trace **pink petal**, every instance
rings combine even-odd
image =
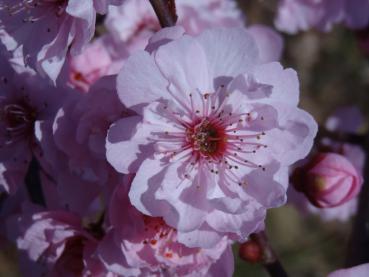
[[[159,98],[166,93],[166,89],[168,82],[162,75],[153,58],[146,51],[140,51],[128,58],[117,78],[117,87],[119,98],[125,106],[139,112],[141,109],[140,104],[144,104],[149,103]]]

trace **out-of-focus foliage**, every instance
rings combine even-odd
[[[367,117],[369,113],[368,105],[369,101],[369,58],[364,56],[358,47],[355,33],[341,26],[336,26],[331,33],[322,33],[313,30],[295,35],[284,35],[285,41],[285,48],[282,61],[283,65],[295,68],[299,74],[301,89],[301,99],[300,106],[311,113],[319,123],[324,123],[328,115],[334,111],[337,107],[345,105],[357,105]],[[342,266],[350,232],[351,222],[324,222],[315,216],[302,216],[294,207],[287,206],[270,211],[268,215],[267,226],[267,232],[274,247],[290,276],[312,277],[325,276],[330,272]],[[239,0],[240,7],[245,11],[248,24],[263,23],[272,26],[274,15],[274,1],[245,1]],[[260,265],[249,265],[238,259],[235,266],[235,276],[268,276]],[[235,257],[239,251],[235,246]]]

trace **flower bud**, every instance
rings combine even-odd
[[[341,155],[334,153],[320,153],[315,156],[305,165],[296,169],[293,173],[292,178],[292,182],[297,190],[305,194],[312,204],[320,208],[326,208],[339,206],[355,197],[360,191],[363,180],[360,174],[348,159]]]
[[[240,245],[239,251],[239,255],[242,260],[252,263],[257,263],[262,261],[263,257],[263,252],[260,244],[256,241],[252,240],[248,240]]]

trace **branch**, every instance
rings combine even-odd
[[[175,26],[177,19],[176,9],[175,4],[175,0],[150,0],[150,2],[159,20],[161,27],[170,27]]]
[[[261,262],[265,269],[271,277],[288,277],[286,272],[272,248],[265,233],[265,232],[253,233],[255,234],[250,235],[250,240],[241,245],[240,250],[240,257],[244,260],[248,262]]]
[[[351,235],[350,241],[349,248],[347,252],[346,262],[346,266],[349,267],[369,262],[369,199],[369,134],[367,134],[365,143],[364,147],[366,155],[365,165],[364,170],[364,182],[361,191],[359,195],[359,201],[358,208],[355,220],[353,224],[353,229]]]

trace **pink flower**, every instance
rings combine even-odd
[[[99,248],[100,257],[103,262],[109,271],[115,272],[121,276],[169,276],[232,276],[233,270],[233,257],[230,245],[225,238],[211,249],[189,248],[179,242],[176,230],[166,224],[162,218],[156,217],[150,217],[142,214],[131,205],[128,196],[130,177],[128,177],[122,185],[118,186],[112,197],[109,212],[109,217],[113,228],[102,243]],[[124,215],[121,211],[125,211]]]
[[[309,160],[307,164],[300,168],[295,169],[294,175],[292,176],[292,180],[297,190],[303,192],[309,199],[311,203],[318,207],[323,208],[339,206],[353,199],[360,191],[363,180],[360,174],[351,163],[351,162],[342,155],[334,153],[320,153]]]
[[[288,193],[288,198],[289,202],[296,206],[302,213],[311,213],[319,215],[323,220],[327,221],[338,220],[343,222],[348,220],[353,215],[356,213],[358,202],[358,197],[355,197],[339,206],[323,208],[318,208],[310,203],[304,195],[291,188]],[[363,122],[363,116],[356,107],[341,107],[328,118],[326,122],[326,128],[332,131],[341,131],[355,134],[362,124]],[[323,148],[332,152],[342,155],[355,167],[356,171],[362,176],[365,159],[365,153],[359,146],[333,141],[325,137],[322,141]],[[306,161],[301,164],[302,166]]]
[[[144,49],[148,43],[149,39],[156,31],[161,30],[156,16],[151,6],[147,2],[143,1],[128,0],[123,6],[117,7],[110,7],[106,21],[106,25],[111,34],[119,44],[124,43],[131,54],[135,51]],[[180,0],[175,2],[179,19],[177,25],[182,26],[188,34],[197,35],[202,31],[212,27],[241,27],[245,24],[241,13],[237,8],[236,2],[232,0],[216,0],[196,1]],[[283,48],[283,41],[281,36],[271,28],[261,25],[253,25],[248,28],[249,33],[254,37],[260,51],[260,61],[265,62],[278,61],[281,55]]]
[[[318,30],[327,32],[331,30],[334,24],[344,22],[349,28],[357,29],[365,27],[369,22],[369,0],[284,0],[280,0],[278,8],[278,12],[275,24],[278,29],[292,34],[312,28],[317,28]]]
[[[17,218],[17,227],[20,233],[16,241],[18,248],[27,252],[30,260],[44,265],[44,271],[50,275],[47,276],[92,276],[114,276],[114,274],[107,272],[94,254],[98,243],[99,233],[94,233],[95,229],[90,225],[84,228],[79,217],[71,213],[63,211],[47,211],[49,212],[24,213]]]
[[[328,275],[327,277],[365,277],[369,276],[369,263],[365,263],[367,264],[362,264],[357,266],[346,269],[341,269],[333,272]]]
[[[88,94],[75,94],[68,98],[63,106],[58,110],[54,120],[52,133],[48,139],[57,151],[45,151],[46,157],[52,165],[52,175],[57,185],[57,193],[62,206],[67,206],[70,210],[83,215],[97,209],[102,209],[99,199],[104,198],[120,179],[121,177],[106,160],[105,140],[109,126],[118,119],[129,115],[127,109],[122,105],[117,96],[115,86],[116,76],[109,76],[101,79],[92,86]]]
[[[120,4],[125,0],[89,0],[85,1],[73,0],[3,0],[0,6],[0,31],[4,31],[13,39],[15,43],[10,43],[9,39],[2,40],[9,50],[13,51],[17,48],[22,48],[25,63],[43,75],[45,75],[55,82],[65,61],[66,54],[69,52],[73,55],[79,54],[83,46],[92,38],[95,28],[96,12],[102,13],[106,12],[108,4]],[[37,39],[35,39],[35,34],[37,34]]]
[[[20,65],[16,63],[17,71],[16,73],[2,54],[0,57],[0,182],[1,190],[11,193],[15,192],[20,184],[22,184],[30,162],[33,156],[37,157],[42,167],[48,166],[44,163],[42,145],[43,135],[47,132],[51,130],[52,121],[58,108],[62,105],[64,97],[70,93],[70,90],[66,88],[56,88],[49,85],[47,81],[40,78]]]
[[[148,40],[156,31],[160,30],[160,26],[156,16],[151,6],[147,1],[127,0],[124,5],[117,7],[110,7],[105,23],[107,28],[117,41],[127,43],[128,47],[132,52],[139,49],[144,49],[147,44]],[[178,15],[178,20],[177,25],[183,26],[187,33],[194,35],[199,33],[204,30],[211,27],[241,27],[244,21],[240,12],[237,8],[236,2],[232,0],[204,0],[200,1],[194,0],[176,0],[176,8]]]
[[[296,33],[299,31],[305,31],[311,28],[316,28],[323,31],[330,31],[333,25],[341,21],[343,17],[343,12],[344,0],[280,0],[279,3],[277,17],[275,23],[277,29],[292,34]]]
[[[261,63],[266,63],[280,60],[284,46],[283,40],[279,33],[268,27],[263,25],[259,25],[255,24],[248,27],[247,29],[248,33],[252,36],[254,40],[257,45],[259,52],[259,58]]]
[[[177,27],[164,29],[153,37],[148,48],[154,51],[150,54],[142,51],[132,55],[126,62],[118,77],[118,92],[120,100],[128,107],[136,111],[139,116],[118,120],[109,130],[107,141],[107,159],[118,172],[137,172],[130,191],[130,198],[133,205],[143,213],[155,217],[163,217],[166,223],[178,231],[179,241],[189,246],[212,247],[227,235],[234,239],[244,240],[250,233],[262,228],[266,209],[284,204],[288,178],[288,166],[305,156],[311,148],[317,127],[311,116],[296,107],[298,102],[298,82],[296,74],[292,69],[284,70],[279,63],[260,64],[258,50],[254,40],[244,28],[209,30],[195,37],[185,35],[181,36],[182,29]],[[151,49],[153,45],[159,46],[156,50]]]
[[[117,74],[122,66],[123,62],[129,55],[122,44],[118,45],[114,42],[110,35],[105,35],[88,44],[84,51],[79,55],[72,57],[69,61],[69,81],[72,86],[77,88],[84,92],[88,91],[91,85],[103,76]]]

